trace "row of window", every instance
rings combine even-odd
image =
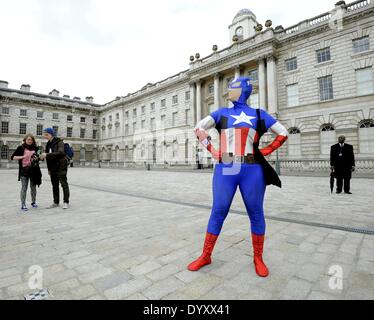
[[[354,53],[358,53],[367,51],[370,49],[369,36],[353,40],[353,49]],[[316,57],[317,63],[321,63],[326,62],[331,60],[331,51],[330,47],[327,47],[316,51]],[[298,69],[298,64],[297,57],[295,57],[285,60],[285,68],[287,72],[293,71]]]
[[[371,119],[362,121],[358,126],[359,130],[358,132],[359,136],[358,142],[359,152],[363,154],[367,154],[374,153],[374,120]],[[331,124],[326,124],[321,127],[320,134],[320,146],[322,155],[329,155],[331,146],[337,143],[337,136],[335,127]],[[290,136],[288,142],[288,156],[302,156],[302,146],[301,133],[300,129],[296,128],[292,128],[289,130]]]
[[[129,124],[125,124],[125,136],[127,136],[134,133],[138,128],[137,122],[135,120],[132,124],[132,132],[130,132],[130,126]],[[176,112],[172,114],[171,125],[173,127],[180,125],[178,117],[179,114],[180,113]],[[150,130],[154,132],[157,128],[156,127],[156,119],[151,117],[150,122]],[[162,129],[166,128],[166,115],[162,115],[160,119],[161,119],[160,124],[160,128]],[[183,123],[187,125],[189,124],[190,114],[190,110],[186,110],[185,115],[185,123]],[[142,120],[141,123],[141,129],[146,129],[146,120]]]
[[[257,69],[253,70],[251,70],[248,72],[248,76],[251,80],[252,83],[254,83],[258,82],[259,78]],[[214,96],[214,83],[212,83],[208,85],[207,90],[208,95],[212,96],[213,94]],[[228,87],[231,82],[236,78],[233,77],[231,77],[226,79],[226,87]]]
[[[372,94],[374,93],[373,69],[370,66],[369,68],[359,69],[355,71],[356,77],[356,90],[358,96]],[[319,92],[321,102],[330,100],[334,99],[333,76],[329,74],[329,76],[318,78]],[[287,106],[292,107],[299,106],[300,102],[299,95],[299,85],[300,84],[296,83],[291,85],[286,86],[287,96]]]
[[[172,98],[172,104],[176,106],[179,102],[179,95],[174,95]],[[190,91],[186,91],[188,92],[185,92],[185,102],[186,102],[190,101],[191,97]],[[153,102],[150,105],[150,109],[151,113],[155,112],[156,108],[156,104],[157,103]],[[138,112],[138,108],[133,108],[132,113],[133,118],[137,117]],[[166,108],[166,99],[162,99],[160,103],[162,109]],[[146,107],[145,105],[141,107],[141,114],[144,115],[146,114]],[[130,111],[127,110],[125,113],[125,118],[128,119],[130,118]],[[120,120],[120,114],[116,113],[115,117],[117,122]],[[113,115],[109,115],[108,118],[109,122],[113,122]],[[106,119],[104,116],[102,119],[102,123],[104,124],[106,123]]]
[[[28,132],[28,128],[26,123],[20,123],[19,126],[19,134],[22,135],[26,135]],[[9,134],[9,122],[3,122],[5,121],[1,122],[1,133],[4,134]],[[36,135],[38,136],[42,136],[44,127],[40,124],[39,123],[36,127]],[[80,138],[82,139],[86,139],[87,137],[86,132],[88,131],[84,128],[80,128]],[[67,127],[67,133],[66,137],[69,138],[73,138],[73,128],[71,127]],[[92,133],[92,139],[97,139],[97,130],[93,130]],[[56,135],[58,135],[59,131],[59,127],[57,126],[53,126],[54,131],[55,129]]]
[[[374,120],[370,119],[369,120],[365,120],[360,122],[358,126],[360,128],[358,129],[363,129],[374,128]],[[334,131],[336,130],[334,125],[332,124],[324,124],[323,126],[322,124],[320,131],[323,132],[329,132]],[[289,129],[289,133],[290,135],[301,134],[301,133],[300,129],[299,129],[295,127]]]
[[[10,156],[9,152],[9,148],[7,145],[3,145],[1,148],[1,160],[9,160]],[[86,150],[85,148],[81,148],[79,151],[80,155],[80,160],[82,161],[86,160]],[[95,154],[97,160],[97,149],[94,149],[93,154],[95,160]]]
[[[10,108],[8,107],[3,106],[1,110],[2,115],[10,115]],[[26,109],[20,109],[20,117],[28,117],[28,110]],[[42,111],[37,111],[37,115],[36,118],[39,119],[44,119],[44,112]],[[52,119],[55,120],[59,120],[60,118],[60,114],[58,113],[53,113],[52,115]],[[67,121],[69,122],[73,122],[74,118],[73,119],[73,115],[67,115]],[[80,123],[86,123],[87,120],[86,117],[80,117]],[[95,118],[91,121],[93,121],[93,124],[97,124],[97,119]]]
[[[256,69],[257,70],[252,70],[248,72],[248,76],[252,79],[252,82],[257,82],[258,80],[258,70]],[[212,84],[208,86],[208,94],[213,96],[214,92],[214,84]],[[172,101],[173,105],[175,105],[179,103],[179,97],[180,96],[176,95],[172,97]],[[188,92],[185,92],[185,100],[186,102],[190,101],[191,97],[191,95],[190,91],[186,91]],[[156,107],[156,103],[152,102],[150,105],[150,109],[151,113],[155,112]],[[138,108],[134,108],[132,111],[132,116],[133,118],[137,117],[138,112]],[[162,109],[167,107],[166,106],[166,99],[162,99],[160,104]],[[146,106],[142,106],[141,109],[141,114],[144,115],[146,114]],[[130,111],[127,110],[125,113],[125,119],[129,119],[130,117]],[[120,121],[120,113],[116,113],[115,117],[116,121]],[[234,79],[234,77],[230,77],[232,78],[227,79],[227,87]],[[113,115],[109,115],[108,118],[109,122],[113,122]],[[104,124],[106,123],[106,119],[104,116],[102,119],[102,123]]]

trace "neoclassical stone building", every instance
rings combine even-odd
[[[43,110],[50,115],[58,111],[62,116],[60,126],[64,137],[68,126],[65,117],[72,114],[78,119],[84,116],[88,124],[74,123],[73,138],[67,138],[79,152],[76,160],[86,164],[95,164],[100,159],[103,166],[142,166],[147,163],[156,166],[190,166],[196,163],[197,144],[192,129],[199,120],[218,108],[228,106],[226,89],[229,82],[237,76],[251,76],[255,89],[249,103],[254,107],[261,107],[278,118],[289,129],[290,139],[278,154],[283,170],[292,172],[325,171],[329,169],[329,150],[340,134],[346,135],[348,143],[353,144],[356,153],[358,170],[363,173],[372,171],[374,163],[374,5],[372,0],[363,0],[347,4],[343,1],[338,2],[332,10],[287,28],[280,26],[274,27],[269,19],[263,27],[250,10],[244,9],[237,14],[229,28],[230,46],[220,51],[215,45],[211,55],[202,58],[199,53],[190,57],[190,68],[155,84],[149,83],[139,91],[100,106],[93,104],[91,100],[84,102],[53,96],[44,96],[0,87],[0,105],[10,110],[11,115],[1,112],[1,122],[9,122],[9,132],[1,135],[3,164],[7,157],[7,147],[10,151],[20,139],[18,128],[23,119],[18,113],[23,108],[34,110]],[[35,132],[38,120],[34,115],[29,119]],[[84,126],[88,136],[81,137],[80,132]],[[211,164],[209,155],[205,154],[206,163]],[[44,119],[49,124],[54,120]],[[275,160],[277,155],[272,155],[271,160]],[[266,136],[264,143],[272,137]]]
[[[55,89],[47,95],[30,92],[30,85],[22,85],[20,90],[8,89],[8,83],[4,81],[0,81],[0,112],[1,126],[0,131],[1,167],[17,166],[17,163],[9,163],[10,156],[21,142],[26,133],[31,133],[36,137],[38,145],[45,146],[46,142],[42,138],[43,129],[49,127],[53,127],[60,137],[61,135],[66,142],[73,146],[75,153],[75,160],[84,164],[86,161],[91,162],[97,158],[99,131],[99,114],[101,106],[93,103],[93,98],[88,96],[84,102],[79,97],[71,98],[66,95],[60,98],[60,93]]]

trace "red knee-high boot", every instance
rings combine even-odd
[[[197,271],[201,269],[203,267],[207,265],[211,264],[211,255],[213,251],[215,245],[218,238],[218,236],[212,234],[208,232],[207,231],[203,250],[203,253],[197,260],[193,262],[188,266],[188,270],[191,271]]]
[[[253,234],[252,235],[252,239],[254,254],[254,261],[256,272],[260,277],[266,277],[270,274],[269,273],[268,269],[264,262],[262,257],[264,244],[265,236],[260,236]]]

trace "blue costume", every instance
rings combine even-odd
[[[205,265],[211,263],[211,253],[227,216],[236,192],[239,187],[248,214],[250,219],[255,258],[256,271],[261,276],[268,276],[268,271],[262,260],[262,253],[266,226],[265,222],[263,205],[266,188],[266,184],[263,167],[256,159],[255,154],[259,151],[258,146],[261,135],[258,129],[260,125],[259,120],[260,115],[262,129],[270,130],[278,136],[271,145],[261,150],[263,156],[269,155],[277,149],[287,140],[288,132],[276,119],[263,110],[259,111],[248,106],[247,102],[252,92],[252,86],[249,78],[240,78],[233,81],[228,89],[241,95],[233,102],[234,108],[223,108],[216,111],[199,123],[195,130],[200,141],[212,154],[219,162],[215,168],[213,180],[213,206],[211,216],[209,221],[203,255],[189,266],[189,271],[196,271]],[[205,130],[216,128],[220,135],[220,150],[216,152]]]

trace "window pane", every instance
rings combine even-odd
[[[298,69],[297,68],[297,58],[295,57],[296,58],[292,58],[285,61],[286,63],[286,71],[290,71]]]
[[[327,155],[330,154],[331,146],[335,144],[336,144],[336,132],[334,131],[324,131],[326,132],[321,132],[321,152],[323,155]]]
[[[317,53],[317,57],[318,63],[326,62],[331,60],[330,48],[324,48],[326,49],[318,50]]]
[[[2,114],[9,115],[9,107],[2,107]]]
[[[332,76],[326,76],[328,77],[318,78],[319,82],[320,96],[320,100],[323,101],[332,100],[333,98],[333,91]]]
[[[20,124],[20,129],[19,134],[24,135],[26,134],[27,130],[27,124],[23,123]]]
[[[250,103],[251,107],[256,108],[260,107],[259,106],[259,95],[257,94],[252,94],[250,97]]]
[[[43,134],[43,125],[37,125],[37,136],[42,136]]]
[[[291,85],[287,86],[287,101],[288,107],[292,107],[300,105],[299,104],[299,91],[298,84],[293,84],[295,85]]]
[[[67,129],[67,137],[70,138],[73,136],[73,128],[69,127]]]
[[[8,134],[9,132],[9,122],[2,122],[1,125],[1,133],[4,134]]]
[[[363,52],[369,50],[369,37],[367,36],[362,38],[353,40],[353,44],[354,52],[356,53]]]
[[[250,77],[252,82],[257,82],[258,80],[258,70],[253,70],[249,72],[249,79]]]
[[[211,95],[214,94],[214,84],[210,84],[212,85],[209,85],[208,89],[208,93]]]
[[[55,132],[56,136],[58,135],[59,127],[57,126],[53,126],[53,128]]]
[[[373,69],[370,67],[371,68],[359,69],[361,70],[356,70],[357,93],[359,95],[364,95],[374,93],[373,73]]]
[[[8,160],[9,156],[9,150],[8,146],[3,145],[1,148],[1,159],[4,160]]]
[[[300,156],[301,154],[301,136],[298,132],[298,134],[292,134],[289,136],[288,145],[288,152],[289,156]]]
[[[359,131],[360,153],[374,153],[374,127],[368,127],[366,128],[360,128]]]

